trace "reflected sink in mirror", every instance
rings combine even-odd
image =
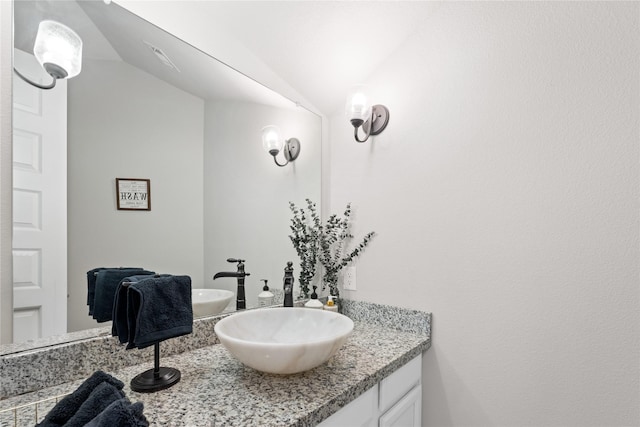
[[[192,289],[192,298],[193,314],[194,318],[205,317],[218,314],[224,311],[232,300],[234,293],[228,290],[216,289]]]
[[[238,313],[220,320],[214,327],[217,336],[228,351],[244,364],[259,371],[276,374],[294,374],[312,369],[326,362],[344,344],[354,327],[353,321],[342,314],[321,310],[305,308],[280,308],[259,309]]]

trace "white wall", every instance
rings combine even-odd
[[[223,278],[212,281],[213,275],[220,271],[236,271],[236,265],[225,262],[229,257],[246,259],[245,268],[251,275],[245,280],[247,307],[256,307],[257,296],[262,290],[260,279],[267,279],[272,289],[282,289],[285,263],[293,260],[296,285],[299,272],[299,260],[288,237],[291,216],[289,201],[305,207],[304,199],[308,198],[319,203],[321,195],[321,121],[319,117],[303,109],[284,109],[251,103],[226,101],[209,101],[205,105],[204,190],[205,287],[236,291],[237,279]],[[284,167],[276,167],[271,156],[262,149],[261,128],[271,124],[279,126],[285,138],[297,137],[300,141],[301,149],[298,159]],[[280,162],[284,162],[281,153],[278,157]],[[235,307],[234,301],[229,307]]]
[[[639,214],[639,5],[635,3],[546,2],[512,3],[445,3],[426,25],[378,68],[367,82],[372,87],[374,100],[390,107],[390,127],[372,141],[361,145],[352,140],[352,128],[340,111],[330,122],[331,157],[330,211],[339,212],[347,201],[352,201],[356,210],[356,236],[373,229],[379,233],[357,264],[358,289],[351,297],[434,312],[433,345],[424,358],[423,425],[428,426],[608,426],[639,425]]]
[[[191,275],[195,288],[203,282],[203,161],[204,101],[178,89],[136,68],[121,62],[84,59],[82,74],[69,81],[68,146],[68,223],[69,331],[98,326],[87,314],[86,297],[86,271],[101,266],[139,266],[162,273]],[[117,211],[116,205],[115,177],[122,178],[147,178],[151,180],[151,211]]]

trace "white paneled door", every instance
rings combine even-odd
[[[66,332],[67,304],[67,153],[67,93],[66,80],[59,81],[53,90],[40,90],[26,83],[14,74],[13,95],[13,266],[14,343]],[[25,76],[42,76],[41,84],[49,81],[34,57],[15,49],[14,60],[17,69]]]

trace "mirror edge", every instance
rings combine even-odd
[[[12,109],[13,93],[12,89],[13,67],[13,0],[9,1],[0,1],[0,93],[4,96],[0,96],[0,344],[12,342],[13,334],[13,321],[12,262],[12,154]]]

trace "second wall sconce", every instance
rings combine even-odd
[[[75,32],[68,27],[55,21],[47,20],[43,20],[39,25],[34,45],[34,49],[33,53],[40,64],[44,69],[54,80],[48,85],[42,85],[32,81],[24,76],[14,67],[15,73],[26,82],[40,89],[50,89],[54,88],[58,79],[71,78],[79,74],[81,70],[82,54],[82,40]]]
[[[271,155],[272,155],[275,163],[280,167],[284,167],[290,162],[295,161],[300,152],[300,141],[296,138],[290,138],[285,141],[281,136],[282,135],[279,128],[273,125],[269,125],[262,129],[262,141],[264,149]],[[279,163],[276,157],[282,149],[286,162],[283,164]]]
[[[356,141],[361,143],[367,141],[370,135],[379,135],[386,127],[389,120],[389,111],[386,106],[379,104],[372,106],[367,93],[366,87],[360,85],[352,88],[347,97],[346,106],[346,112],[349,117],[351,123],[354,127],[354,137]],[[358,131],[361,127],[365,134],[365,139],[359,139]]]

